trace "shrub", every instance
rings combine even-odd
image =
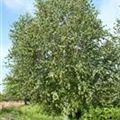
[[[91,108],[88,112],[84,112],[86,113],[82,116],[81,120],[120,120],[120,108],[118,107],[112,108],[114,107],[108,108],[100,108],[96,107],[98,108]]]
[[[2,93],[1,95],[0,93],[0,101],[2,101],[3,97]]]

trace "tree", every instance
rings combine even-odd
[[[32,101],[45,104],[50,109],[57,111],[63,111],[65,103],[68,114],[74,114],[83,109],[87,109],[89,105],[94,104],[93,102],[96,98],[96,84],[97,86],[100,80],[102,83],[107,79],[105,74],[101,73],[102,69],[99,70],[99,65],[107,65],[103,62],[102,56],[108,54],[103,52],[106,49],[107,43],[103,45],[102,41],[106,38],[107,32],[103,29],[102,22],[97,17],[98,14],[93,5],[90,1],[86,0],[45,0],[37,0],[35,5],[36,9],[34,16],[27,15],[21,16],[19,20],[13,24],[13,26],[10,32],[10,36],[12,41],[12,47],[9,52],[8,59],[9,63],[8,66],[10,69],[10,73],[6,79],[7,84],[6,89],[13,94],[22,98],[23,99],[29,97]],[[102,89],[102,85],[98,88]]]

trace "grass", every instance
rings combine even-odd
[[[14,108],[4,109],[1,111],[0,112],[0,120],[61,120],[63,119],[62,116],[53,116],[55,117],[46,115],[41,111],[41,108],[37,105],[32,106],[34,105],[28,105],[30,106],[26,106],[19,108]]]
[[[43,112],[43,108],[41,106],[37,105],[27,105],[29,106],[25,106],[18,108],[12,108],[4,109],[0,111],[0,120],[63,120],[63,116],[50,116],[46,114]],[[102,119],[107,120],[120,120],[120,107],[115,107],[117,108],[91,108],[89,112],[87,112],[82,116],[81,120],[104,120]],[[73,120],[75,120],[74,118]]]

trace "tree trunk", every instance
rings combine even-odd
[[[63,120],[68,120],[67,111],[67,104],[68,103],[64,102],[63,115]]]

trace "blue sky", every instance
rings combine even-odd
[[[0,31],[1,35],[0,44],[1,48],[0,55],[0,67],[1,65],[0,72],[0,83],[1,83],[3,78],[4,78],[7,71],[4,66],[5,59],[3,58],[7,55],[8,51],[9,47],[10,49],[11,43],[9,37],[10,24],[11,26],[12,24],[12,23],[18,20],[18,19],[21,14],[25,14],[27,12],[33,13],[34,9],[34,0],[1,0],[0,3]],[[93,2],[95,5],[96,9],[98,9],[99,10],[101,14],[99,16],[102,20],[104,25],[107,25],[107,28],[110,28],[112,32],[113,24],[120,13],[120,8],[117,7],[120,5],[120,0],[93,0]]]

